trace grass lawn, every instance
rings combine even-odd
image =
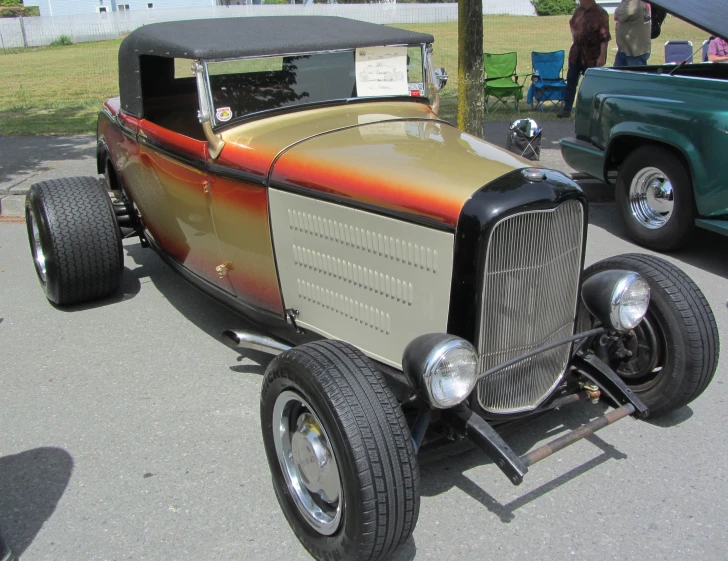
[[[3,86],[0,90],[0,135],[95,133],[96,116],[104,99],[118,95],[117,57],[120,40],[31,49],[19,52],[0,52],[0,77]],[[526,74],[531,72],[530,51],[568,50],[571,42],[567,16],[540,17],[508,16],[485,16],[484,21],[484,52],[494,53],[516,51],[518,55],[518,73]],[[456,120],[457,70],[457,22],[399,25],[403,28],[430,33],[435,37],[435,64],[446,68],[450,77],[443,93],[442,118]],[[675,18],[667,17],[661,37],[653,42],[654,54],[649,62],[658,64],[664,61],[662,44],[669,39],[690,39],[697,49],[706,37],[705,33]],[[499,111],[489,118],[510,119],[517,114]],[[608,65],[613,62],[617,46],[611,41]],[[551,119],[552,115],[535,114],[540,119]],[[522,111],[521,116],[532,115],[530,111]]]

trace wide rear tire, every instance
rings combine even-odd
[[[662,258],[644,254],[625,254],[599,261],[584,271],[584,279],[600,271],[615,269],[634,271],[640,274],[650,287],[650,302],[646,316],[634,330],[636,337],[632,358],[610,361],[610,365],[649,408],[649,417],[662,416],[688,404],[699,396],[707,387],[713,378],[718,362],[720,346],[718,328],[710,306],[699,288],[682,270]]]
[[[419,511],[419,470],[408,426],[399,404],[370,360],[351,345],[338,341],[319,341],[290,349],[276,357],[267,368],[261,393],[261,422],[265,447],[275,492],[282,510],[298,539],[314,558],[321,560],[373,561],[385,558],[408,539],[415,527]]]
[[[31,186],[26,198],[26,222],[32,255],[38,277],[49,301],[60,306],[82,303],[106,297],[114,293],[119,287],[123,270],[123,258],[122,239],[110,200],[102,183],[94,177],[77,177],[42,181]]]

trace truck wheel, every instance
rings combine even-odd
[[[92,177],[77,177],[43,181],[32,185],[26,197],[25,217],[31,250],[37,274],[48,300],[60,306],[86,302],[108,296],[118,290],[123,270],[123,254],[121,237],[109,197],[99,181]]]
[[[712,379],[717,366],[720,346],[718,330],[712,310],[700,289],[683,271],[662,258],[643,254],[625,254],[602,260],[585,270],[583,277],[585,279],[597,272],[612,269],[620,269],[638,272],[650,286],[650,302],[646,316],[638,326],[624,337],[624,345],[633,355],[624,359],[610,357],[610,365],[648,406],[650,417],[662,416],[691,402],[704,391]]]
[[[295,347],[277,356],[266,369],[261,396],[261,421],[264,443],[276,496],[286,518],[299,540],[314,558],[321,560],[339,559],[355,561],[378,560],[386,557],[407,540],[413,531],[419,514],[419,470],[408,426],[399,404],[380,374],[360,351],[342,341],[319,341]]]
[[[670,251],[678,249],[690,241],[695,225],[696,212],[690,175],[672,151],[656,146],[647,146],[634,150],[625,160],[619,170],[615,196],[618,210],[631,238],[642,246],[658,251]]]

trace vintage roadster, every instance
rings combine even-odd
[[[317,559],[373,560],[387,557],[413,533],[419,510],[418,450],[448,439],[471,439],[517,485],[532,464],[620,418],[665,415],[703,393],[717,366],[719,343],[714,317],[700,290],[683,272],[660,258],[635,254],[613,257],[583,270],[588,205],[580,188],[562,173],[541,168],[465,133],[438,118],[438,88],[447,79],[443,69],[434,70],[431,35],[331,17],[276,17],[162,23],[142,27],[125,38],[119,50],[120,97],[106,101],[98,119],[98,170],[106,179],[74,178],[37,183],[27,195],[26,220],[35,267],[48,299],[60,307],[109,296],[118,288],[123,268],[122,237],[137,237],[191,283],[260,327],[256,332],[233,327],[222,335],[228,346],[273,354],[262,383],[260,415],[264,444],[279,505],[301,543]],[[520,457],[495,429],[583,399],[603,399],[614,408],[584,426]]]

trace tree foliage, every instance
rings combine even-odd
[[[574,13],[577,4],[575,0],[531,0],[532,3],[536,11],[539,16],[558,15],[569,15]]]

